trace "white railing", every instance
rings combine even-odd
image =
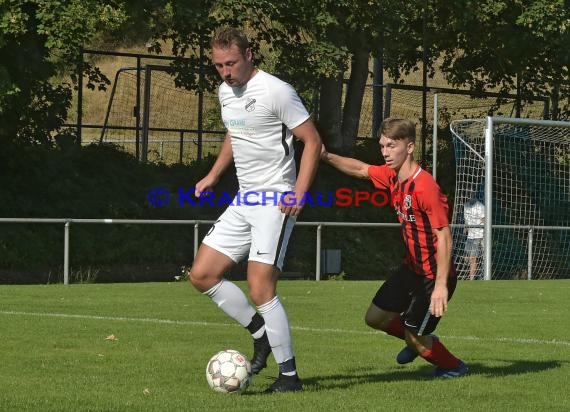
[[[64,276],[64,284],[69,284],[69,251],[70,247],[69,238],[70,228],[71,224],[148,224],[171,225],[194,225],[194,241],[193,248],[195,257],[199,247],[199,229],[200,225],[209,225],[215,222],[212,220],[149,220],[127,219],[84,219],[62,218],[0,218],[0,223],[27,223],[50,224],[64,224],[63,278]],[[320,281],[321,274],[322,227],[386,227],[397,228],[401,225],[397,223],[372,223],[350,222],[302,222],[297,221],[296,226],[303,226],[316,227],[315,270],[315,280]],[[533,234],[534,230],[555,230],[570,231],[570,227],[535,226],[493,225],[497,229],[523,229],[528,231],[528,280],[532,279]],[[477,227],[483,226],[470,226],[459,224],[449,225],[454,228]],[[488,281],[492,277],[486,277]]]
[[[84,219],[62,218],[0,218],[0,223],[27,223],[50,224],[64,224],[64,237],[63,266],[64,284],[69,284],[69,236],[71,224],[139,224],[190,225],[194,225],[194,255],[195,257],[199,246],[199,226],[205,224],[213,224],[214,220],[149,220],[127,219]],[[316,251],[315,262],[315,280],[319,281],[321,273],[321,259],[322,229],[324,226],[333,227],[399,227],[400,225],[396,223],[369,223],[347,222],[297,222],[295,226],[313,226],[317,228]]]

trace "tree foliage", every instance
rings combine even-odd
[[[434,23],[437,28],[433,35],[433,51],[443,56],[443,62],[440,68],[452,84],[458,86],[467,86],[473,90],[480,91],[491,88],[496,88],[505,93],[516,93],[518,89],[522,99],[532,100],[532,96],[550,96],[554,106],[552,116],[556,118],[568,111],[568,106],[558,107],[559,99],[570,97],[569,67],[570,63],[570,9],[568,0],[486,0],[475,2],[468,0],[438,1],[437,13],[433,13]]]
[[[216,26],[225,25],[241,27],[251,34],[258,63],[294,85],[310,106],[319,95],[319,127],[329,147],[343,151],[352,150],[357,134],[362,100],[369,73],[370,56],[377,55],[384,49],[384,55],[393,56],[386,68],[396,77],[414,68],[418,60],[418,47],[421,42],[421,12],[417,11],[418,1],[404,2],[395,0],[295,0],[280,2],[262,0],[220,1],[197,0],[189,3],[165,2],[160,12],[155,14],[154,27],[156,40],[172,40],[174,54],[188,58],[177,62],[180,84],[193,88],[212,88],[219,81],[214,70],[195,70],[205,61],[199,50],[207,50],[209,37]],[[268,45],[261,54],[260,44]],[[156,42],[153,49],[160,50]]]
[[[285,2],[266,0],[187,0],[10,0],[0,4],[0,137],[20,141],[50,144],[56,131],[60,133],[77,79],[75,75],[81,46],[110,43],[116,46],[149,39],[150,51],[161,52],[166,43],[172,46],[171,52],[180,57],[175,62],[178,85],[193,90],[213,90],[220,80],[209,61],[209,39],[214,29],[222,24],[243,27],[252,37],[256,63],[294,85],[309,106],[318,111],[319,127],[329,148],[351,152],[358,128],[363,92],[370,75],[369,68],[370,57],[381,57],[384,68],[396,82],[411,71],[419,70],[425,45],[429,46],[428,65],[430,76],[440,70],[453,85],[480,91],[491,88],[507,93],[519,92],[523,100],[539,94],[551,97],[554,107],[553,116],[568,116],[570,40],[570,11],[568,0],[411,0],[292,0]],[[95,67],[85,63],[82,74],[91,88],[105,88],[110,81]],[[69,82],[60,82],[60,78],[71,78]]]
[[[75,74],[81,47],[98,32],[116,27],[126,17],[120,6],[107,2],[96,0],[71,0],[67,1],[47,0],[12,0],[1,5],[0,12],[0,139],[39,144],[51,144],[54,133],[60,130],[67,116],[67,111],[71,103],[73,85],[68,82],[54,81],[55,76],[63,74]],[[95,67],[84,65],[84,73],[91,87],[104,87],[108,81]]]

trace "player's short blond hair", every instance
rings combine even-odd
[[[380,138],[383,135],[390,139],[397,140],[407,139],[409,142],[415,142],[416,138],[416,128],[414,123],[408,119],[391,117],[385,119],[381,124],[378,137]]]
[[[236,45],[244,55],[248,48],[250,48],[250,44],[248,39],[246,35],[241,30],[231,27],[219,27],[214,33],[211,39],[210,44],[212,48],[227,49],[231,48],[231,46]]]

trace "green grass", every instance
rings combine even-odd
[[[0,409],[8,411],[144,411],[236,410],[251,411],[393,411],[492,410],[503,411],[570,410],[566,381],[570,373],[570,342],[568,335],[570,281],[503,281],[461,283],[437,332],[448,348],[471,366],[470,376],[447,382],[430,379],[434,367],[419,359],[407,366],[397,365],[394,359],[403,342],[366,328],[362,317],[379,283],[370,281],[285,281],[280,283],[279,291],[289,315],[300,374],[304,380],[306,391],[294,394],[266,395],[262,393],[276,375],[274,362],[255,379],[247,392],[240,396],[213,393],[206,384],[204,369],[209,357],[220,349],[231,348],[251,354],[251,341],[246,331],[232,322],[211,302],[186,283],[161,283],[22,286],[0,286]],[[117,341],[104,340],[108,335],[116,335]]]

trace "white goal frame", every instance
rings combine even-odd
[[[533,231],[547,231],[551,232],[558,231],[563,231],[570,234],[570,226],[541,226],[539,222],[526,222],[522,224],[513,225],[493,224],[493,203],[497,201],[493,197],[493,189],[496,179],[504,179],[504,175],[494,176],[495,135],[498,125],[531,126],[542,128],[556,128],[560,130],[570,129],[570,122],[501,117],[489,117],[484,120],[461,120],[452,122],[450,126],[455,139],[461,142],[461,147],[465,147],[474,157],[479,164],[484,163],[484,171],[480,169],[475,179],[482,188],[484,200],[485,216],[483,227],[484,231],[484,249],[482,258],[483,278],[490,281],[493,276],[492,264],[493,260],[493,230],[525,230],[528,234],[527,245],[528,261],[525,270],[527,279],[532,279],[533,265]],[[460,136],[462,128],[478,124],[479,130],[484,130],[484,137],[478,131],[481,140],[477,141],[477,151],[472,147],[470,142],[462,139],[468,135]],[[458,204],[462,196],[471,190],[469,181],[464,182],[458,179],[456,185],[456,199],[454,209],[454,220],[461,221],[458,217],[461,208]],[[570,132],[562,132],[562,144],[565,148],[570,142]],[[570,176],[570,165],[566,168],[566,163],[562,162],[564,176]],[[460,160],[456,157],[456,165],[460,167]],[[560,141],[552,141],[551,142],[559,145]],[[562,224],[567,225],[564,216]],[[461,167],[465,170],[465,165],[461,163]],[[464,171],[457,170],[458,175]],[[480,182],[483,177],[485,182]],[[529,167],[534,166],[530,162]],[[484,154],[480,153],[483,148]],[[480,144],[484,142],[484,147]],[[467,225],[457,225],[463,227]],[[567,250],[562,252],[567,254]],[[568,183],[570,187],[570,178]]]

